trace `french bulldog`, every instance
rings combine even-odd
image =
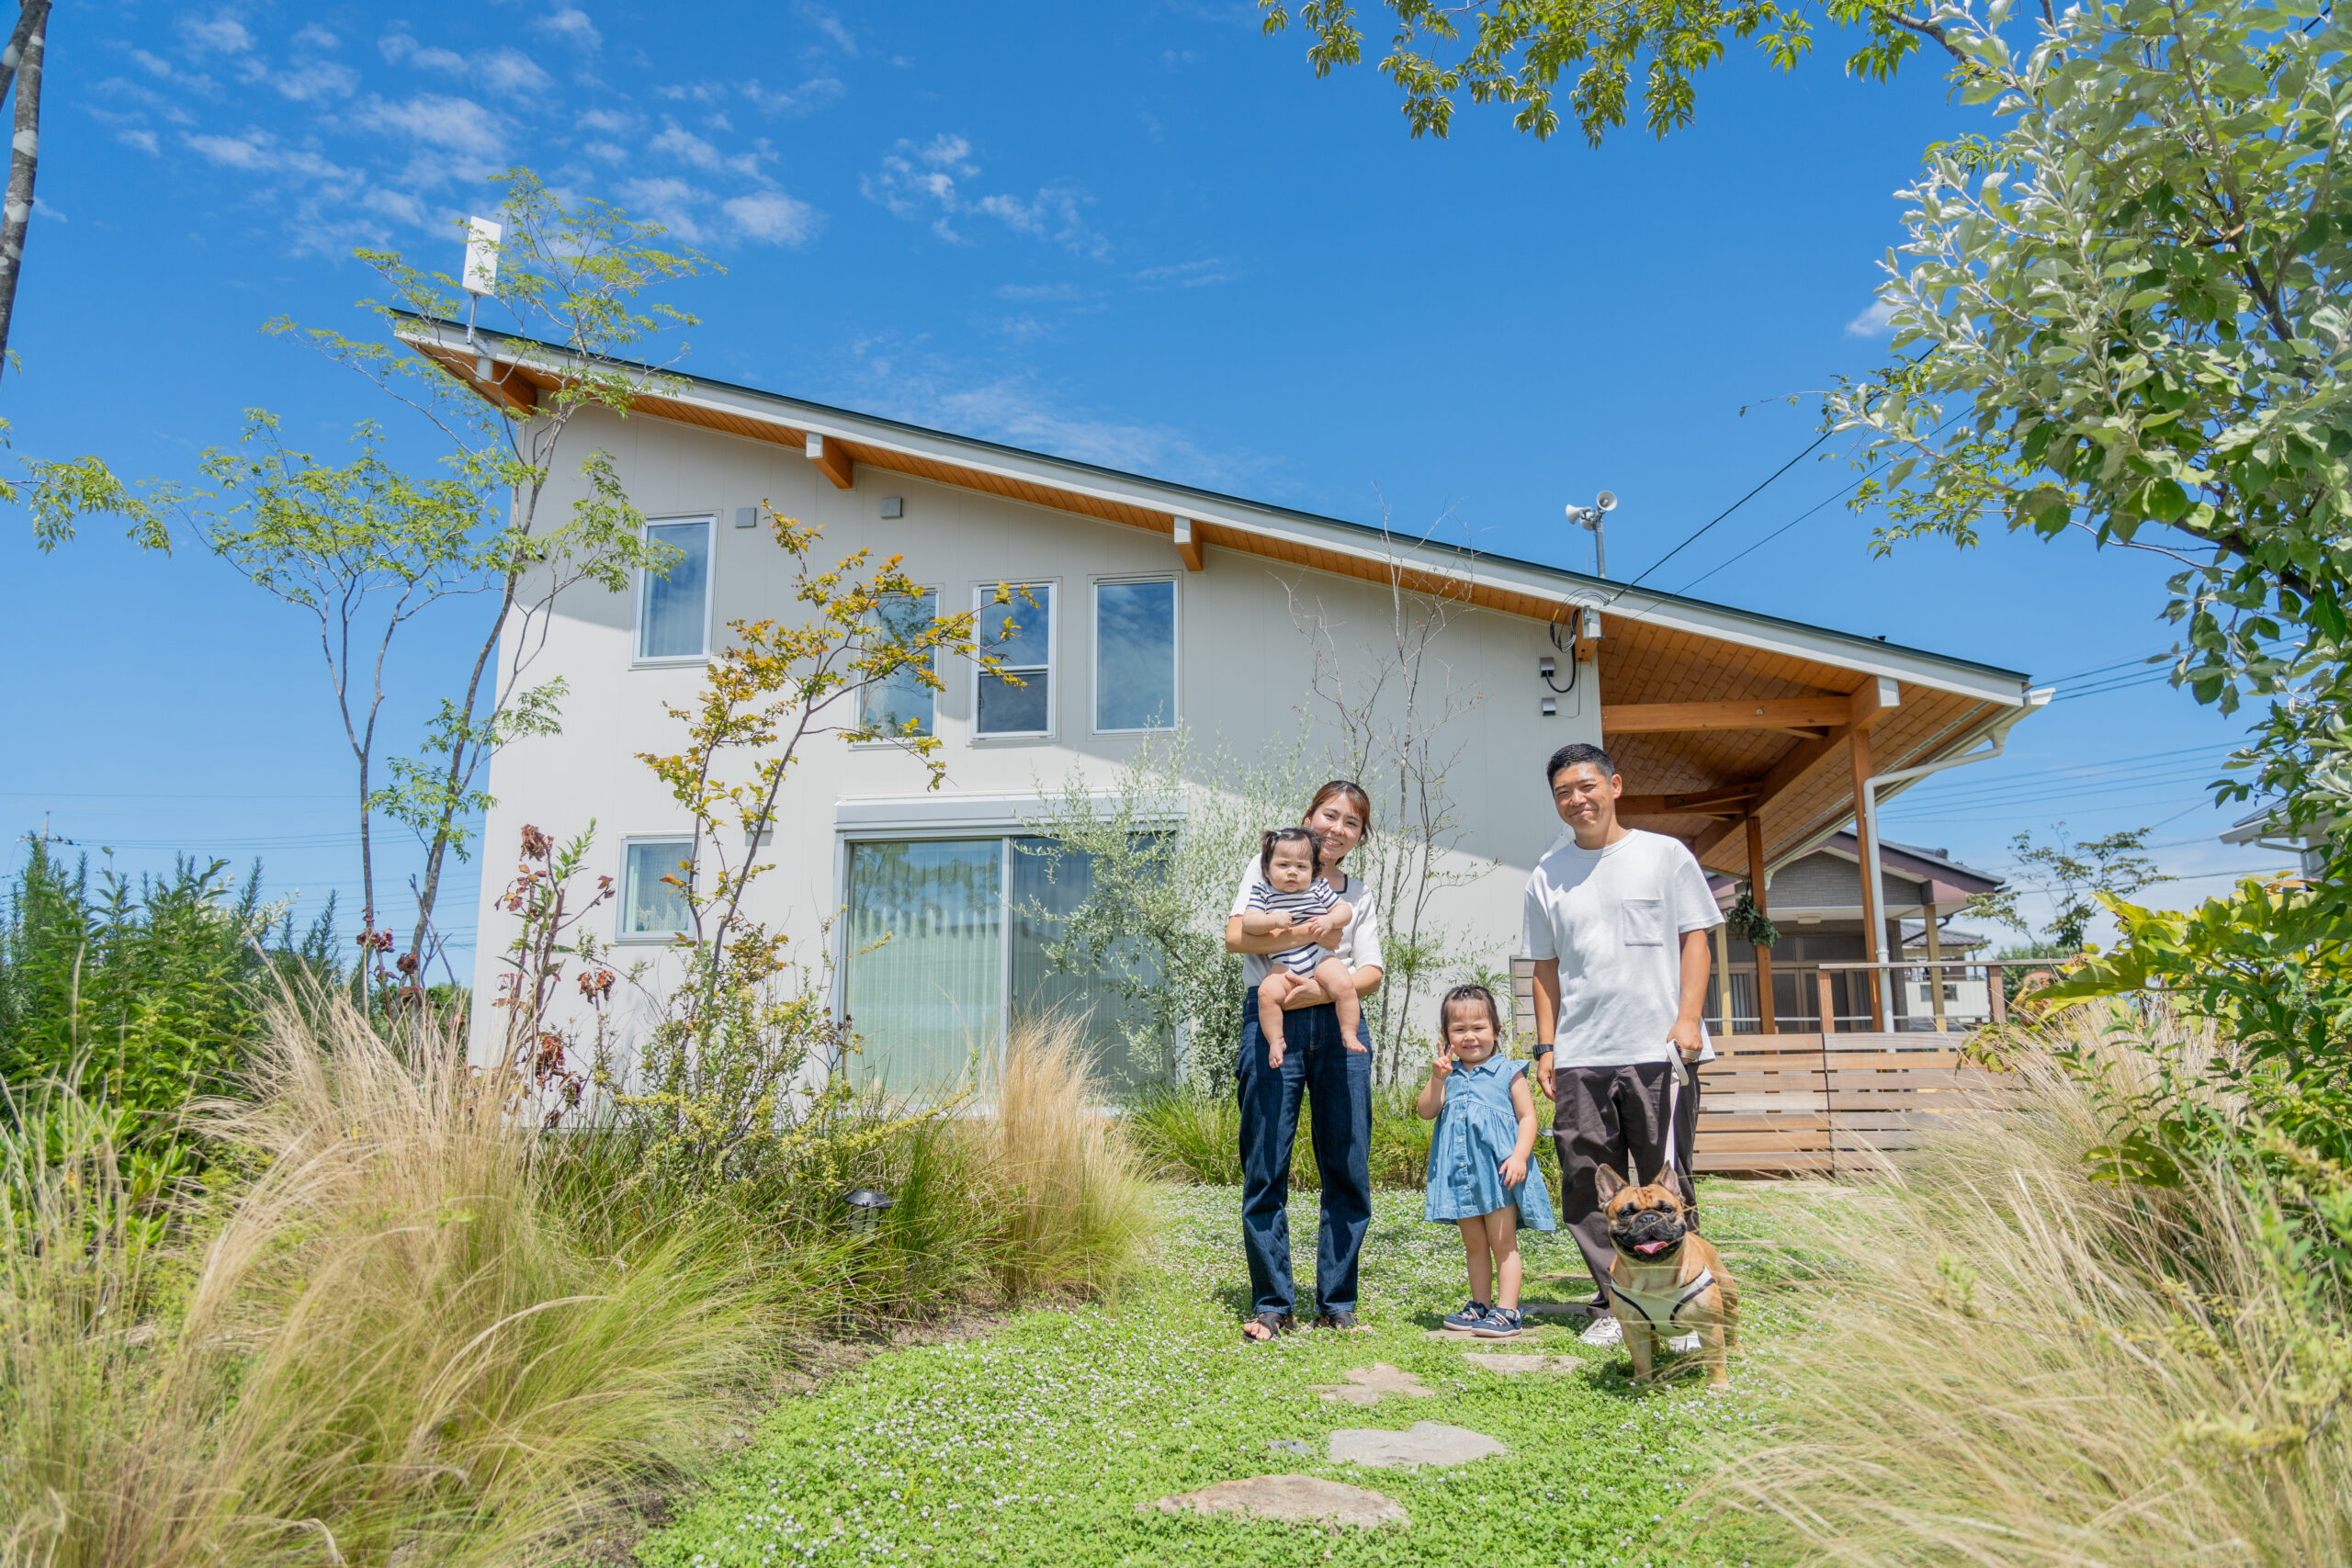
[[[1718,1252],[1692,1229],[1681,1197],[1667,1180],[1636,1187],[1605,1166],[1597,1172],[1597,1193],[1607,1219],[1615,1257],[1609,1281],[1611,1306],[1632,1359],[1637,1384],[1653,1377],[1653,1358],[1668,1340],[1695,1330],[1700,1336],[1711,1386],[1728,1386],[1727,1352],[1736,1348],[1737,1292]]]

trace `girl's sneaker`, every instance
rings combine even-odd
[[[1442,1320],[1442,1327],[1450,1333],[1478,1334],[1490,1311],[1486,1305],[1472,1299],[1460,1312],[1448,1315]]]
[[[1515,1309],[1494,1307],[1486,1312],[1477,1325],[1470,1331],[1477,1337],[1492,1338],[1514,1337],[1521,1334],[1522,1326],[1521,1311]]]

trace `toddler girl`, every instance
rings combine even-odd
[[[1501,1021],[1496,998],[1485,987],[1473,984],[1455,987],[1441,1003],[1441,1042],[1416,1107],[1421,1117],[1438,1122],[1432,1134],[1425,1214],[1430,1221],[1457,1223],[1465,1244],[1471,1296],[1464,1309],[1443,1319],[1444,1329],[1486,1337],[1511,1337],[1521,1333],[1520,1296],[1523,1272],[1516,1237],[1521,1223],[1544,1232],[1555,1229],[1545,1183],[1532,1163],[1538,1125],[1523,1063],[1499,1056]]]
[[[1334,1005],[1343,1042],[1355,1043],[1362,1006],[1345,961],[1327,948],[1336,947],[1354,911],[1317,873],[1321,852],[1321,837],[1310,828],[1288,827],[1263,833],[1260,866],[1264,881],[1252,890],[1249,908],[1242,915],[1242,930],[1249,935],[1299,936],[1304,941],[1270,957],[1270,973],[1257,989],[1261,1030],[1267,1043],[1269,1068],[1280,1066],[1285,1055],[1282,1004],[1310,980],[1320,986]]]

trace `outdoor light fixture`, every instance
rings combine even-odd
[[[883,1213],[893,1206],[894,1200],[886,1193],[875,1189],[862,1187],[845,1193],[841,1201],[849,1211],[847,1228],[855,1235],[870,1234],[878,1227]]]

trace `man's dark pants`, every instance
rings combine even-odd
[[[1563,1169],[1562,1221],[1572,1231],[1595,1280],[1597,1295],[1605,1295],[1605,1282],[1615,1258],[1597,1192],[1597,1172],[1605,1164],[1640,1185],[1654,1181],[1666,1163],[1668,1144],[1677,1135],[1667,1107],[1673,1069],[1668,1062],[1654,1062],[1615,1066],[1563,1067],[1556,1070],[1554,1136]]]
[[[1355,1311],[1360,1254],[1372,1213],[1369,1170],[1371,1062],[1368,1027],[1360,1027],[1360,1040],[1368,1049],[1350,1052],[1343,1044],[1335,1010],[1329,1003],[1284,1013],[1285,1056],[1280,1068],[1268,1068],[1254,987],[1245,997],[1238,1072],[1243,1183],[1242,1224],[1254,1313],[1292,1313],[1295,1298],[1287,1214],[1289,1176],[1302,1097],[1308,1104],[1314,1149],[1321,1182],[1317,1285],[1317,1313]]]

